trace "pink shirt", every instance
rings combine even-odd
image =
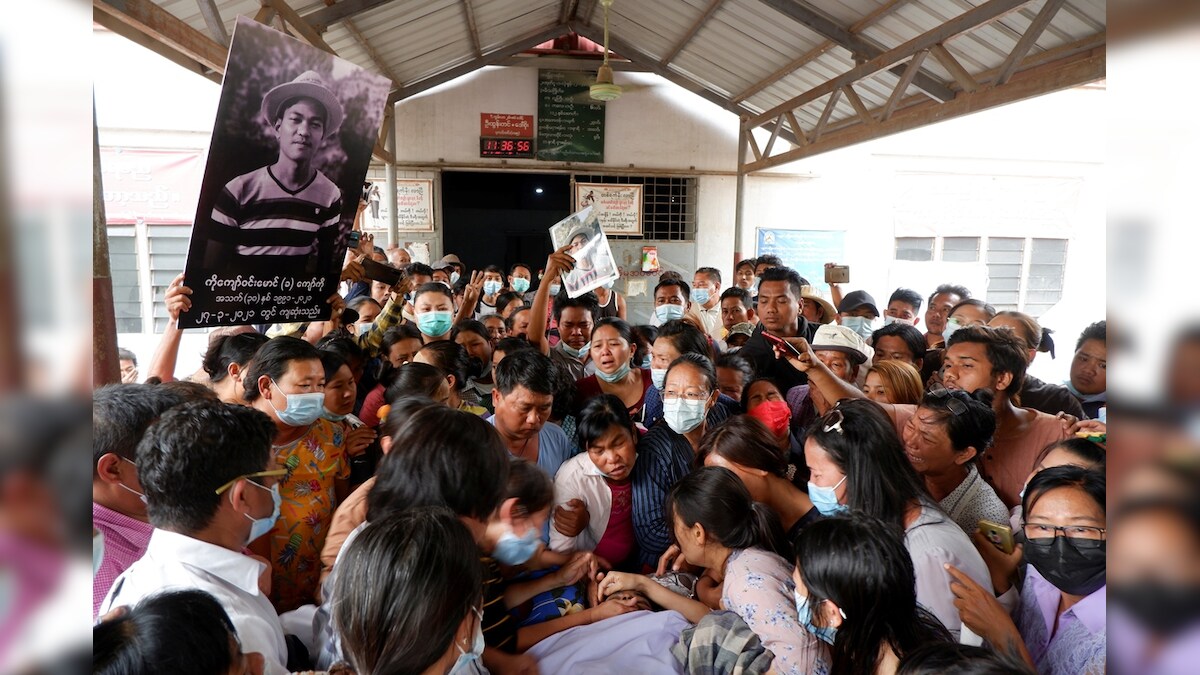
[[[129,517],[93,502],[93,526],[103,534],[104,540],[103,560],[93,579],[93,620],[100,606],[116,578],[144,555],[154,528],[148,523]]]

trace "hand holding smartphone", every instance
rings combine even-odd
[[[843,284],[849,282],[849,265],[844,265],[828,264],[825,268],[825,282],[828,284]]]
[[[794,346],[781,338],[770,333],[764,330],[761,334],[772,346],[777,347],[797,358],[802,356],[800,351]]]
[[[978,523],[979,529],[989,541],[1005,554],[1011,554],[1015,547],[1012,530],[1009,526],[1000,524],[986,519],[981,519]]]
[[[404,274],[403,271],[390,265],[380,263],[370,258],[364,258],[361,263],[366,278],[383,282],[390,286],[394,286],[400,281]]]

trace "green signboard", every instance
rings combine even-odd
[[[538,86],[537,159],[547,161],[591,162],[604,163],[604,150],[605,105],[588,98],[589,85],[595,80],[595,74],[577,71],[539,70]]]

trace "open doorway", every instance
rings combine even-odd
[[[470,270],[480,269],[489,264],[501,265],[506,271],[510,265],[519,262],[531,265],[535,278],[553,249],[548,232],[548,227],[570,214],[569,176],[565,174],[538,174],[507,172],[458,172],[446,171],[442,177],[443,251],[456,254]]]

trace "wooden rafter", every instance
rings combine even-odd
[[[306,23],[320,33],[325,32],[330,25],[385,4],[394,0],[341,0],[335,4],[315,11],[303,17]]]
[[[389,94],[388,101],[389,105],[444,83],[488,65],[493,65],[532,47],[570,32],[571,26],[556,24],[555,25],[517,38],[468,62],[405,85]]]
[[[698,17],[684,34],[660,60],[660,65],[666,66],[670,62],[676,58],[679,54],[703,27],[720,7],[724,0],[711,0],[704,12]]]
[[[909,62],[892,94],[882,110],[880,117],[884,122],[891,117],[897,105],[913,81],[915,76],[928,53],[928,49],[916,53]]]
[[[230,39],[215,3],[214,0],[197,0],[197,4],[208,28],[210,34],[214,40],[223,45],[229,45]]]
[[[460,0],[460,4],[462,8],[474,54],[476,58],[482,58],[483,54],[477,25],[474,10],[471,4],[471,0]]]
[[[967,70],[948,50],[943,44],[936,44],[931,49],[931,53],[945,69],[949,71],[961,89],[969,93],[975,91],[980,87],[977,81]]]
[[[280,17],[306,41],[313,46],[335,55],[335,51],[324,41],[319,32],[308,23],[284,0],[262,0],[274,8]]]
[[[842,90],[850,103],[864,123],[869,124],[874,124],[878,121],[868,109],[853,85],[846,85]]]
[[[851,145],[1053,92],[1097,81],[1105,77],[1106,53],[1102,36],[1095,36],[1070,45],[1070,50],[1039,54],[1027,58],[1008,83],[984,87],[972,93],[961,92],[953,101],[938,103],[922,95],[915,95],[900,105],[891,117],[874,125],[867,125],[855,118],[830,127],[820,138],[803,147],[799,147],[746,164],[740,169],[746,172],[759,171]],[[1072,53],[1082,45],[1094,45],[1085,51]]]
[[[817,123],[812,132],[812,140],[815,144],[819,140],[835,109],[840,97],[842,90],[837,88],[831,94]]]
[[[870,60],[885,52],[883,47],[862,35],[853,32],[802,0],[759,0],[759,1],[836,44],[850,51],[857,60]],[[934,74],[920,70],[914,74],[913,84],[925,92],[932,98],[943,101],[953,98],[954,92]]]
[[[1029,52],[1063,5],[1066,0],[1047,0],[1044,5],[1020,39],[1001,67],[994,84],[1004,84],[1012,77],[1021,61]]]
[[[276,11],[271,7],[267,5],[263,5],[254,16],[252,20],[264,25],[270,25],[270,22],[276,17]]]
[[[341,20],[342,25],[346,30],[360,45],[382,74],[391,80],[395,89],[401,87],[401,81],[394,73],[358,28],[351,18]],[[335,5],[335,0],[323,0],[327,6]]]
[[[827,40],[822,43],[732,97],[733,102],[738,103],[755,94],[787,76],[831,50],[838,46],[833,40]],[[903,4],[911,0],[890,0],[849,28],[850,34],[857,34],[874,24],[897,9]]]
[[[184,22],[149,0],[93,0],[93,20],[108,29],[152,50],[189,70],[219,83],[223,72],[228,52],[227,48]]]

